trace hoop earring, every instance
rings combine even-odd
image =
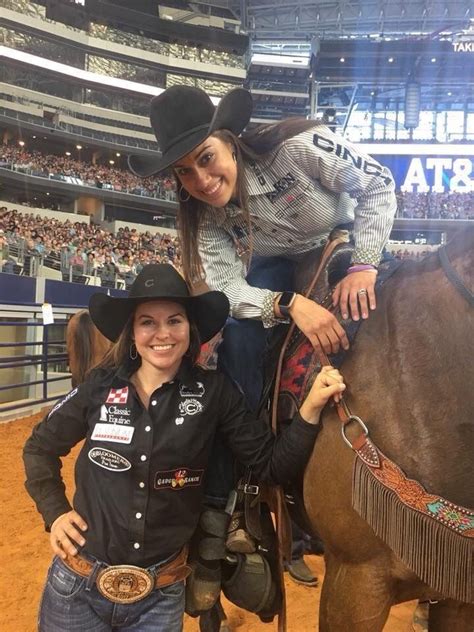
[[[138,356],[138,352],[136,346],[134,342],[132,342],[130,346],[129,352],[129,356],[131,360],[136,360]]]
[[[178,192],[178,197],[179,201],[184,203],[189,201],[191,197],[191,194],[185,190],[183,186],[182,185]],[[182,191],[184,191],[186,192],[188,197],[187,198],[183,198],[182,195]]]

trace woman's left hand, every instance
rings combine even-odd
[[[335,402],[340,402],[344,391],[346,387],[344,383],[342,374],[335,368],[330,366],[323,366],[317,376],[310,390],[299,411],[302,418],[309,423],[313,424],[318,423],[321,412],[328,400],[332,397]]]
[[[349,318],[349,309],[353,320],[358,321],[360,317],[367,319],[369,315],[369,310],[376,310],[375,283],[377,275],[375,270],[373,271],[362,271],[349,274],[338,283],[333,293],[333,306],[339,305],[343,320]]]

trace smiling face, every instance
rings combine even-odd
[[[157,300],[143,303],[138,306],[135,312],[133,326],[133,337],[138,353],[141,357],[143,371],[161,374],[165,380],[172,379],[178,370],[182,359],[189,347],[190,341],[190,326],[184,306],[177,302],[164,300]]]
[[[237,164],[233,156],[233,149],[232,145],[214,136],[210,136],[195,149],[177,162],[173,167],[176,174],[185,190],[196,199],[215,207],[224,207],[235,194],[237,179]]]

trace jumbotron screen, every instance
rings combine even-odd
[[[362,143],[357,146],[390,169],[395,178],[397,190],[422,193],[431,192],[450,192],[468,193],[474,191],[474,144],[395,144]]]

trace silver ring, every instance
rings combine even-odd
[[[360,289],[356,292],[359,294],[367,294],[367,290],[365,289]]]

